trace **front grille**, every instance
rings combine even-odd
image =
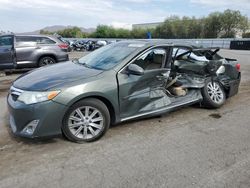
[[[13,100],[16,101],[21,94],[22,92],[23,94],[23,90],[18,89],[12,86],[11,85],[10,91],[10,95],[11,95]]]

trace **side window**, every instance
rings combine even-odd
[[[9,47],[11,47],[13,44],[13,37],[11,36],[1,36],[0,39],[0,46]]]
[[[35,37],[29,36],[31,37],[27,36],[16,36],[16,42],[36,42],[35,39]]]
[[[30,36],[16,36],[16,47],[31,47],[36,46],[37,42],[36,44],[36,37]]]
[[[46,37],[28,36],[18,36],[16,37],[16,41],[17,43],[30,42],[34,42],[40,44],[55,44],[56,42]]]
[[[149,70],[160,69],[163,65],[166,60],[166,50],[162,48],[156,48],[158,49],[153,49],[149,51],[141,56],[136,60],[133,63],[141,67],[145,70]]]

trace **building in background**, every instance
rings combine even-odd
[[[157,27],[158,26],[164,22],[155,22],[153,23],[148,23],[134,24],[132,25],[132,29],[153,29]]]

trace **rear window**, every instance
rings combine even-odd
[[[46,37],[40,37],[37,41],[38,43],[43,44],[55,44],[56,42]]]
[[[60,42],[65,43],[67,42],[61,37],[56,37]]]

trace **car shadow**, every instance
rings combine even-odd
[[[110,129],[119,127],[120,126],[124,125],[127,124],[125,125],[132,124],[138,122],[150,120],[159,119],[160,122],[161,120],[161,118],[167,114],[162,114],[164,115],[158,115],[150,117],[143,117],[129,120],[115,124],[112,124],[110,127]]]

